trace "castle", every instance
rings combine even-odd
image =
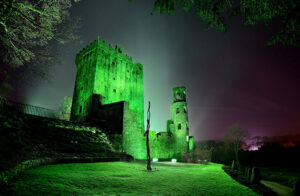
[[[101,40],[99,36],[95,41],[79,52],[76,57],[76,61],[77,71],[71,113],[71,120],[73,121],[93,123],[106,132],[110,137],[113,143],[119,143],[114,146],[119,146],[119,150],[123,151],[137,159],[146,159],[146,147],[144,133],[144,103],[143,80],[143,65],[139,63],[133,63],[132,57],[122,54],[122,48],[117,45],[114,50],[111,45]],[[186,92],[184,87],[178,87],[173,89],[174,101],[171,106],[171,120],[167,120],[167,131],[158,133],[150,131],[150,143],[151,157],[166,159],[180,157],[183,152],[187,152],[193,148],[194,141],[192,136],[189,136],[189,131],[186,102]]]

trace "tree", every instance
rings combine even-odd
[[[238,166],[239,166],[239,160],[238,153],[240,149],[241,151],[243,144],[247,143],[245,141],[249,136],[249,135],[248,131],[242,129],[237,125],[232,125],[232,126],[228,128],[224,135],[224,140],[229,146],[229,148],[233,150],[235,155],[235,159]]]
[[[0,57],[3,62],[15,67],[23,65],[26,63],[35,61],[35,63],[40,64],[46,61],[51,60],[53,51],[50,45],[50,40],[62,44],[69,40],[78,39],[74,32],[77,27],[77,23],[75,20],[71,20],[69,12],[69,8],[71,7],[72,0],[53,0],[49,1],[43,0],[0,0],[0,47],[1,45],[0,53]],[[77,2],[78,0],[73,1]]]
[[[71,109],[72,105],[72,98],[71,98],[67,96],[65,96],[61,101],[59,107],[59,108],[56,115],[59,119],[64,120],[69,120],[70,118]]]
[[[151,164],[150,151],[149,142],[149,138],[150,122],[150,102],[149,100],[147,115],[147,127],[146,131],[144,135],[146,135],[146,139],[147,155],[147,171],[152,171]]]
[[[272,22],[280,22],[280,30],[267,41],[267,45],[273,45],[280,44],[284,46],[288,45],[296,47],[300,47],[300,3],[296,0],[220,0],[156,0],[154,6],[154,11],[158,11],[161,13],[173,14],[176,9],[182,9],[190,13],[195,13],[203,21],[207,24],[207,28],[215,28],[216,30],[224,33],[228,30],[228,26],[225,21],[226,20],[239,15],[242,19],[244,25],[250,25],[254,26],[260,23],[264,23],[267,28]]]

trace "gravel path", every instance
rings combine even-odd
[[[278,196],[292,196],[293,194],[293,189],[289,187],[282,185],[276,182],[271,181],[261,180],[260,182],[271,189],[275,192],[276,192]]]

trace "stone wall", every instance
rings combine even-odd
[[[146,145],[145,141],[144,130],[143,128],[138,126],[137,119],[137,114],[130,111],[128,102],[124,102],[124,108],[123,129],[123,151],[131,155],[136,159],[146,159]]]
[[[118,46],[114,49],[104,41],[101,41],[99,37],[95,41],[78,53],[76,57],[77,73],[73,100],[72,113],[72,119],[76,119],[79,120],[88,114],[91,104],[91,94],[98,94],[102,96],[100,101],[102,105],[123,101],[129,102],[130,111],[137,114],[138,126],[144,128],[144,105],[143,82],[143,65],[139,63],[133,63],[132,58],[122,54],[122,50],[120,46]]]

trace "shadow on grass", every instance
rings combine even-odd
[[[237,170],[232,170],[230,166],[223,166],[222,169],[230,176],[236,181],[243,185],[248,187],[258,194],[265,196],[276,196],[277,194],[271,190],[271,189],[260,183],[261,184],[252,184],[250,183],[248,178],[247,177],[243,175],[243,173]]]

